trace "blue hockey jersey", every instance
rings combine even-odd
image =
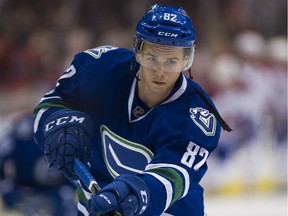
[[[63,108],[75,109],[86,113],[93,119],[95,127],[95,138],[93,144],[93,155],[90,172],[102,187],[112,182],[115,177],[124,173],[137,175],[145,181],[151,193],[151,205],[142,215],[158,215],[200,216],[204,215],[203,190],[199,183],[207,169],[207,159],[218,143],[221,127],[219,122],[195,90],[200,91],[211,104],[213,104],[210,98],[197,83],[187,78],[181,73],[174,90],[168,98],[154,108],[150,108],[138,98],[137,87],[139,82],[130,72],[130,66],[135,54],[130,50],[108,46],[102,46],[82,52],[76,55],[70,66],[59,79],[54,90],[46,94],[35,109],[36,113],[34,127],[35,136],[39,145],[43,150],[43,129],[46,118],[52,113]],[[79,215],[87,215],[86,204],[91,195],[87,189],[80,182],[78,191],[79,197],[78,205]]]

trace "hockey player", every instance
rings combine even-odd
[[[76,55],[70,66],[59,79],[55,89],[44,96],[35,110],[35,136],[38,143],[45,153],[50,164],[58,167],[68,179],[78,179],[73,169],[74,158],[79,157],[103,189],[93,196],[80,180],[78,194],[79,200],[78,207],[79,215],[95,215],[100,212],[104,213],[116,210],[127,216],[137,215],[154,216],[164,215],[191,216],[204,216],[203,190],[199,183],[207,169],[206,161],[217,145],[222,125],[225,130],[230,130],[217,111],[210,98],[198,84],[185,76],[182,72],[190,69],[193,61],[196,35],[190,19],[183,8],[152,5],[137,24],[133,51],[111,46],[103,46],[87,50]]]

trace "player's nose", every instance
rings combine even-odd
[[[161,63],[160,62],[157,66],[156,71],[157,74],[163,74],[165,71],[165,65]]]

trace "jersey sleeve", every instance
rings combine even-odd
[[[109,59],[110,51],[118,49],[116,47],[108,46],[103,46],[92,49],[76,54],[71,64],[59,78],[56,85],[54,89],[43,96],[39,103],[34,110],[34,114],[35,118],[34,123],[34,129],[35,139],[41,150],[43,150],[43,141],[44,141],[42,129],[46,120],[48,116],[60,109],[71,109],[85,112],[85,105],[82,100],[87,100],[87,92],[84,92],[90,90],[85,88],[85,83],[89,79],[98,80],[94,77],[100,75],[108,70],[102,70],[108,63]]]
[[[77,70],[75,69],[78,68],[77,61],[77,56],[72,62],[72,63],[68,68],[62,75],[58,80],[56,85],[54,89],[43,96],[40,101],[38,105],[35,107],[34,112],[35,119],[34,122],[34,128],[35,140],[42,151],[43,149],[43,143],[44,139],[42,130],[46,119],[50,115],[60,109],[77,109],[77,104],[73,101],[77,101],[80,97],[78,90],[77,92],[78,86],[79,75]]]
[[[146,167],[142,177],[146,182],[152,192],[153,202],[150,211],[161,213],[165,211],[177,201],[186,197],[188,193],[191,193],[191,188],[195,187],[200,181],[207,170],[207,160],[211,153],[217,146],[220,134],[220,126],[214,116],[205,109],[199,107],[195,110],[187,110],[187,115],[175,113],[170,119],[163,111],[159,119],[149,135],[157,153],[150,163]],[[203,129],[200,123],[201,117],[206,119],[206,127],[209,123],[211,125]]]

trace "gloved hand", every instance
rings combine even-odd
[[[71,180],[75,180],[79,179],[75,172],[73,168],[74,162],[75,157],[78,157],[83,163],[86,167],[91,156],[91,152],[90,147],[93,134],[93,128],[94,128],[92,119],[85,113],[66,109],[64,109],[54,113],[48,117],[45,123],[44,134],[45,139],[44,148],[44,152],[50,166],[56,165],[65,177]]]
[[[89,213],[95,216],[99,213],[106,213],[115,210],[119,212],[124,216],[133,216],[140,215],[146,210],[150,203],[150,193],[144,181],[140,178],[136,176],[130,175],[125,174],[118,177],[110,184],[109,184],[99,191],[96,195],[92,195],[91,199],[89,201]]]

